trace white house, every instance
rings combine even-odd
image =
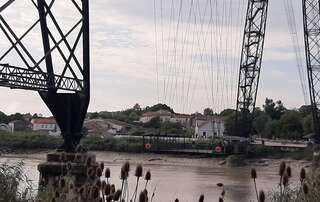
[[[166,110],[158,110],[160,111],[152,112],[147,112],[143,114],[142,115],[140,119],[140,122],[145,123],[149,122],[152,118],[159,117],[163,122],[166,121],[170,121],[172,114],[172,113]]]
[[[203,138],[218,137],[222,137],[224,134],[225,129],[224,122],[223,118],[219,117],[214,117],[209,119],[212,119],[205,122],[201,121],[201,122],[196,121],[195,131],[194,138]]]
[[[31,120],[32,126],[32,130],[35,131],[52,131],[57,132],[55,131],[60,131],[60,129],[54,118],[36,118]]]

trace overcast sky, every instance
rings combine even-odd
[[[174,64],[170,67],[177,73],[171,75],[173,79],[170,88],[174,90],[163,93],[164,78],[170,79],[170,75],[163,65],[161,44],[169,40],[169,47],[174,47],[174,37],[167,36],[170,29],[168,15],[170,11],[170,0],[163,0],[162,16],[166,16],[160,24],[160,0],[156,0],[156,22],[154,16],[154,4],[152,0],[94,0],[90,2],[91,22],[91,63],[92,81],[91,85],[92,93],[89,111],[116,110],[126,109],[139,102],[141,106],[152,105],[160,101],[169,104],[179,112],[188,113],[202,110],[208,106],[219,110],[225,107],[234,107],[234,87],[237,81],[237,77],[235,73],[239,67],[239,55],[237,51],[241,44],[234,40],[236,49],[227,51],[225,56],[236,63],[230,62],[225,78],[230,80],[230,90],[220,94],[211,88],[204,90],[206,84],[210,85],[210,79],[217,78],[208,76],[207,80],[200,75],[190,77],[194,87],[193,96],[188,96],[184,91],[183,78],[178,76],[177,71],[181,71]],[[257,105],[261,107],[266,97],[282,100],[288,108],[296,108],[304,104],[303,96],[299,80],[297,66],[286,19],[283,0],[278,1],[270,1],[265,48]],[[36,92],[19,90],[12,90],[1,87],[0,110],[6,113],[23,112],[50,114],[46,107]],[[35,11],[27,0],[19,0],[2,13],[18,34],[26,29],[26,25],[31,23],[36,16]],[[77,14],[70,11],[62,1],[58,1],[54,11],[60,16],[60,21],[66,24],[65,29],[77,19]],[[235,15],[228,32],[236,38],[242,38],[243,27],[240,21],[244,22],[243,17],[246,12],[242,12],[239,19]],[[37,57],[41,54],[41,40],[36,29],[30,40],[24,41]],[[297,25],[299,40],[303,42],[302,29],[301,0],[292,0],[297,20]],[[183,29],[187,30],[187,25],[195,23],[187,21],[189,0],[183,0],[180,30],[180,40],[184,35]],[[0,54],[7,50],[8,44],[2,33],[0,37]],[[217,53],[220,46],[213,44],[217,49],[213,53],[208,46],[201,54],[211,56]],[[241,12],[245,5],[239,8],[235,3],[229,13]],[[209,0],[198,0],[200,10],[205,8]],[[184,58],[196,58],[200,51],[195,50]],[[213,24],[210,33],[214,33],[226,24],[218,26]],[[177,17],[180,1],[176,0],[174,10]],[[178,56],[183,48],[181,41],[177,43]],[[206,99],[208,95],[215,98],[216,102],[211,102]],[[160,40],[162,31],[168,39]],[[237,3],[246,2],[245,0],[230,0]],[[174,82],[174,76],[178,77],[176,86]],[[178,17],[172,20],[176,26]],[[190,45],[185,45],[183,49],[190,49]],[[155,21],[157,26],[157,34],[155,34]],[[16,61],[13,55],[9,59]],[[193,73],[187,71],[187,76]],[[156,50],[158,51],[156,64]],[[170,101],[169,96],[174,96]],[[40,42],[40,46],[35,44]],[[233,44],[229,42],[229,46]]]

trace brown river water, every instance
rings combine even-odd
[[[210,158],[182,157],[180,156],[149,154],[135,154],[108,152],[95,152],[97,156],[97,161],[105,163],[105,167],[109,167],[111,171],[111,183],[114,183],[119,188],[121,182],[119,178],[121,165],[126,161],[131,162],[131,178],[129,178],[129,190],[132,192],[135,182],[134,174],[135,166],[140,163],[143,164],[144,171],[150,170],[152,174],[152,179],[148,187],[149,192],[153,191],[156,186],[154,202],[166,202],[173,201],[177,198],[184,202],[196,202],[201,194],[205,194],[205,201],[218,201],[221,191],[216,184],[220,182],[225,185],[226,193],[225,202],[245,202],[256,201],[253,183],[250,177],[251,168],[255,168],[259,174],[257,179],[258,189],[262,189],[267,192],[276,187],[279,180],[278,173],[278,168],[281,160],[262,159],[253,161],[244,167],[228,167],[221,163],[224,159]],[[5,162],[14,163],[22,160],[25,164],[25,170],[30,179],[32,179],[36,186],[39,175],[37,169],[38,164],[45,161],[45,157],[46,153],[35,153],[31,154],[7,155],[0,156],[0,163]],[[298,181],[299,169],[310,164],[308,162],[302,161],[284,160],[293,168],[293,177],[292,181]],[[142,188],[145,184],[141,183]]]

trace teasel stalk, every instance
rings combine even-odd
[[[130,166],[129,162],[127,162],[122,166],[121,170],[120,179],[122,180],[121,191],[122,192],[120,197],[120,201],[122,201],[122,199],[126,197],[127,180],[129,174]]]
[[[143,168],[141,164],[140,164],[136,167],[135,174],[136,178],[137,178],[135,190],[132,196],[131,201],[133,200],[134,202],[136,201],[137,193],[139,182],[139,180],[142,176],[143,172]]]
[[[283,192],[283,188],[282,186],[283,182],[283,178],[285,174],[286,166],[285,162],[282,161],[280,164],[279,169],[280,183],[279,181],[280,191],[280,198],[282,202]]]
[[[251,172],[251,178],[253,179],[254,183],[255,191],[258,202],[259,201],[259,197],[258,194],[256,181],[257,177],[257,173],[255,169],[252,169]]]
[[[151,198],[151,202],[152,202],[155,195],[156,187],[155,185]]]

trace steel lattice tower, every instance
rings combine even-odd
[[[248,4],[246,18],[243,41],[241,56],[239,78],[238,85],[238,89],[236,119],[236,124],[237,136],[245,137],[249,137],[252,127],[253,115],[255,108],[257,94],[258,88],[261,65],[262,60],[264,43],[266,26],[268,6],[268,0],[248,0]]]
[[[73,9],[75,22],[72,26],[66,26],[63,19],[60,24],[56,17],[54,7],[57,0],[29,0],[37,14],[38,18],[22,35],[18,36],[14,30],[2,15],[2,10],[9,9],[14,0],[9,0],[4,5],[0,5],[0,29],[11,45],[0,57],[0,86],[37,91],[55,118],[61,130],[62,135],[64,139],[64,145],[60,148],[71,153],[79,143],[82,136],[82,128],[89,103],[90,95],[90,73],[89,18],[89,0],[74,0],[64,1],[64,6],[68,7]],[[27,36],[38,27],[41,33],[42,44],[43,50],[41,59],[37,60],[35,56],[31,54],[31,50],[27,49],[22,40]],[[8,64],[7,60],[9,52],[14,52],[19,56],[15,59],[21,61],[22,66]],[[63,63],[55,63],[59,58]],[[62,71],[58,71],[59,67]]]
[[[314,127],[314,131],[316,135],[316,143],[320,145],[320,116],[319,112],[320,102],[320,8],[320,4],[318,0],[302,0],[303,17],[304,31],[305,47],[307,67],[308,79],[310,95],[312,110]]]

